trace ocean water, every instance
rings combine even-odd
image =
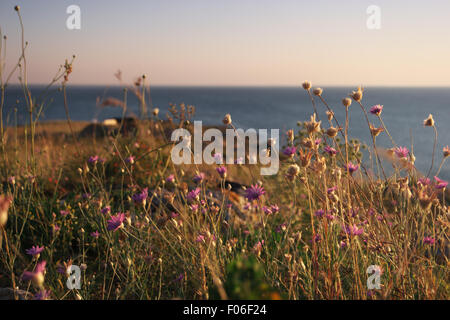
[[[244,129],[253,128],[280,129],[280,136],[289,129],[297,127],[297,122],[307,120],[313,111],[310,99],[302,88],[285,87],[151,87],[151,106],[160,108],[160,117],[164,119],[170,103],[194,105],[196,109],[194,120],[202,120],[204,124],[214,125],[219,124],[226,113],[230,113],[236,126]],[[417,168],[423,172],[427,171],[431,163],[434,133],[433,128],[423,127],[423,121],[430,113],[434,116],[438,132],[438,140],[434,173],[442,158],[442,148],[450,143],[450,88],[397,88],[369,87],[364,90],[363,104],[367,109],[376,104],[384,105],[382,117],[390,133],[398,145],[405,146],[410,150],[412,139]],[[120,87],[80,86],[68,86],[67,91],[70,116],[72,120],[101,121],[107,118],[121,116],[121,109],[112,107],[100,108],[96,107],[97,97],[114,97],[122,100],[123,91]],[[28,118],[21,89],[16,86],[7,87],[4,117],[9,125],[26,123]],[[371,145],[371,139],[364,116],[359,106],[354,102],[350,108],[350,135]],[[66,119],[62,96],[57,90],[52,90],[46,98],[45,107],[40,119],[44,121]],[[335,87],[325,88],[323,96],[333,110],[340,124],[344,124],[345,110],[340,101],[355,88]],[[138,101],[129,90],[128,95],[128,109],[139,115]],[[377,139],[377,145],[384,147],[391,147],[390,139],[383,132]],[[450,180],[450,159],[441,170],[440,177]],[[320,120],[326,120],[324,105],[316,101]],[[32,86],[31,91],[36,98],[44,88],[40,86]],[[379,127],[378,118],[369,114],[370,121]]]

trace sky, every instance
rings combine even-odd
[[[139,75],[146,74],[152,85],[197,86],[299,86],[305,79],[324,86],[450,86],[450,1],[446,0],[313,0],[129,0],[125,1],[109,0],[34,0],[20,1],[0,0],[0,25],[2,33],[7,35],[6,73],[12,68],[20,54],[20,28],[14,5],[20,5],[25,27],[25,39],[30,43],[27,51],[28,77],[29,83],[48,83],[64,60],[75,54],[76,58],[70,80],[71,84],[118,84],[113,74],[120,69],[126,82],[132,81]],[[81,8],[81,30],[68,30],[66,8],[73,3]],[[371,15],[365,11],[371,4],[380,7],[380,29],[369,29],[366,24]]]

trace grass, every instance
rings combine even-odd
[[[376,146],[376,134],[390,134],[376,109],[368,111],[364,105],[362,88],[351,93],[333,112],[347,112],[346,123],[338,124],[325,98],[326,91],[311,88],[311,83],[304,82],[305,98],[312,101],[313,117],[288,133],[287,145],[293,156],[283,155],[280,172],[274,176],[260,176],[257,165],[226,165],[227,177],[220,176],[215,165],[174,165],[169,157],[173,144],[169,139],[171,130],[182,127],[192,130],[190,121],[195,109],[185,105],[173,106],[166,120],[161,120],[156,109],[150,116],[147,109],[149,96],[144,78],[127,89],[117,105],[127,114],[127,92],[133,92],[141,101],[141,118],[131,130],[125,131],[120,127],[99,135],[79,134],[87,124],[73,121],[45,123],[38,121],[46,98],[55,82],[60,84],[58,94],[64,95],[74,60],[64,64],[41,96],[33,97],[26,82],[25,42],[22,55],[12,73],[18,73],[24,93],[24,107],[30,112],[28,125],[6,127],[2,117],[0,169],[3,178],[0,202],[0,287],[12,287],[15,298],[26,297],[60,299],[420,299],[449,299],[448,243],[449,209],[445,183],[432,178],[445,164],[445,149],[438,169],[430,166],[429,180],[414,168],[414,153],[397,145],[391,136],[392,146]],[[348,115],[352,112],[364,112],[373,139],[368,147],[349,136]],[[70,265],[79,265],[81,272],[81,289],[69,290],[67,286]],[[380,274],[380,289],[367,289],[368,269],[373,264]],[[9,76],[4,71],[2,59],[0,111],[2,115]],[[366,148],[370,156],[369,167],[362,160],[361,148]],[[256,185],[262,187],[265,192],[249,198]],[[325,106],[327,113],[317,114],[319,105]],[[428,121],[424,124],[435,129],[436,123]],[[205,174],[201,182],[194,178],[200,173]],[[431,164],[437,155],[433,152]],[[38,250],[28,251],[38,245]]]

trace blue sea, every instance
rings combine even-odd
[[[160,118],[165,118],[170,103],[192,105],[196,108],[194,119],[209,125],[219,125],[225,113],[230,113],[236,126],[244,129],[251,128],[280,129],[280,135],[289,129],[298,127],[296,122],[308,120],[313,110],[309,97],[301,87],[152,87],[150,94],[152,106],[160,109]],[[450,88],[399,88],[369,87],[364,90],[363,104],[367,109],[376,104],[384,105],[382,117],[390,133],[398,145],[405,146],[410,150],[412,139],[417,168],[423,172],[427,172],[431,162],[434,133],[433,128],[423,127],[423,121],[430,113],[434,116],[438,132],[438,140],[434,174],[442,158],[442,148],[450,143]],[[72,120],[101,121],[108,118],[121,116],[121,109],[112,107],[100,108],[96,106],[97,98],[113,97],[123,99],[123,91],[121,87],[81,86],[68,86],[67,91],[70,116]],[[4,115],[10,125],[26,123],[28,118],[21,89],[16,86],[9,86],[6,91],[6,101]],[[323,96],[333,110],[340,124],[344,124],[345,110],[341,103],[342,98],[356,88],[346,87],[324,88]],[[364,116],[359,106],[353,103],[350,109],[350,136],[359,138],[371,146],[371,139]],[[56,89],[52,89],[46,99],[46,106],[40,118],[43,121],[66,119],[62,96]],[[128,90],[128,109],[139,115],[138,101]],[[377,145],[388,148],[392,145],[386,134],[382,133],[377,139]],[[450,180],[450,159],[441,170],[440,177]],[[320,120],[326,120],[326,107],[316,101]],[[41,86],[31,86],[32,93],[36,98],[44,88]],[[379,127],[378,118],[369,114],[370,121]]]

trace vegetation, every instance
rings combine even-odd
[[[127,113],[127,92],[133,92],[141,100],[141,115],[125,130],[123,120],[110,131],[104,126],[90,134],[80,134],[86,124],[73,122],[39,123],[39,116],[50,94],[65,94],[74,60],[66,62],[41,96],[32,96],[26,78],[25,42],[16,68],[7,74],[1,58],[1,144],[0,171],[3,178],[0,201],[0,287],[19,288],[13,292],[16,297],[43,299],[353,299],[449,299],[448,243],[449,213],[447,183],[437,177],[450,151],[444,147],[441,165],[434,167],[435,151],[431,157],[431,168],[425,177],[414,168],[414,153],[392,141],[391,150],[377,146],[376,135],[389,133],[382,120],[382,106],[364,107],[362,88],[353,92],[333,111],[347,114],[345,123],[338,124],[321,88],[312,89],[309,82],[302,83],[308,98],[312,100],[313,117],[286,133],[287,143],[282,149],[280,173],[273,176],[260,176],[257,165],[174,165],[171,160],[170,131],[181,127],[193,130],[190,121],[195,108],[183,105],[173,106],[166,120],[160,120],[157,108],[147,112],[149,94],[145,85],[145,77],[126,90],[123,98],[103,102],[123,108],[124,118]],[[24,106],[29,111],[30,121],[26,126],[4,126],[3,109],[8,81],[17,72],[24,92]],[[348,116],[349,112],[363,112],[373,138],[368,147],[349,137]],[[82,288],[71,290],[67,286],[71,265],[80,266]],[[381,288],[369,289],[367,268],[373,264],[380,275]],[[436,129],[432,115],[423,122],[425,126]],[[369,160],[363,162],[360,147],[368,150]],[[223,123],[229,128],[234,128],[228,114]],[[385,169],[387,159],[393,170]],[[59,90],[52,92],[54,83]]]

